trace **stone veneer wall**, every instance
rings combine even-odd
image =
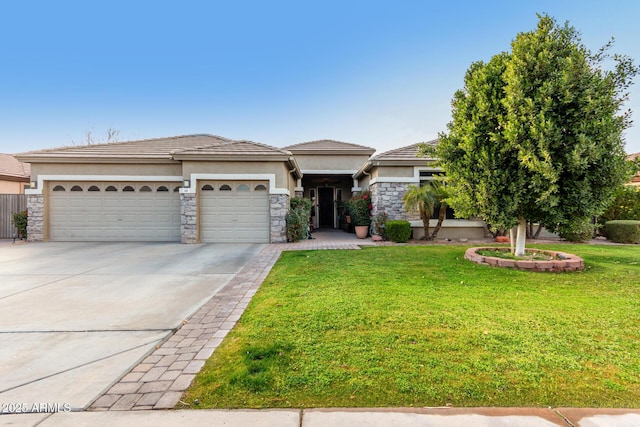
[[[388,216],[388,220],[419,220],[419,214],[415,212],[407,213],[404,208],[403,197],[408,188],[412,184],[408,183],[394,183],[383,182],[379,183],[375,183],[370,186],[373,207],[372,212],[374,216],[380,212],[385,212]]]
[[[44,196],[40,194],[41,195],[28,195],[27,198],[28,222],[27,227],[27,240],[31,242],[38,242],[43,240],[44,220]]]
[[[287,240],[286,235],[286,216],[289,210],[289,196],[284,194],[273,194],[269,196],[270,208],[270,243],[286,243]]]
[[[181,242],[187,244],[192,244],[197,242],[197,212],[196,193],[180,193],[181,209]]]

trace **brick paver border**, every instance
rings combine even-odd
[[[90,405],[89,409],[95,411],[167,409],[172,408],[179,402],[183,394],[208,359],[239,319],[283,250],[354,249],[360,249],[360,244],[371,244],[370,240],[360,241],[345,233],[341,238],[310,240],[285,244],[271,244],[265,247],[253,261],[249,263],[170,337]]]

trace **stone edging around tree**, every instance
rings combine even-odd
[[[501,249],[494,247],[474,247],[466,250],[465,254],[465,258],[478,264],[500,267],[512,268],[529,271],[544,272],[550,272],[579,271],[584,269],[584,263],[583,259],[575,255],[562,252],[535,249],[535,252],[542,253],[559,258],[561,258],[548,261],[516,260],[505,259],[480,255],[477,252],[481,250],[490,250]],[[526,248],[526,252],[533,252],[534,250]]]

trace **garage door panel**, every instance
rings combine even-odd
[[[51,183],[51,189],[60,184],[68,190],[66,191],[50,191],[49,217],[50,221],[49,234],[50,240],[70,241],[180,241],[180,204],[179,193],[171,192],[138,192],[144,184],[156,189],[157,183],[90,183],[98,187],[101,191],[67,191],[73,186],[77,185],[85,190],[89,187],[88,183]],[[135,188],[133,192],[120,191],[127,185]],[[119,191],[104,191],[110,185],[115,187]]]
[[[252,191],[258,184],[269,186],[267,182],[250,182],[246,181],[228,182],[206,181],[199,184],[199,188],[209,184],[215,191],[203,191],[199,192],[200,220],[200,234],[202,242],[232,242],[269,243],[269,208],[268,193],[264,191]],[[233,190],[229,191],[220,191],[220,187],[227,185]],[[243,187],[244,191],[237,190]]]

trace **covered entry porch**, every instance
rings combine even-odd
[[[305,174],[301,181],[301,186],[297,192],[298,195],[312,200],[313,205],[311,223],[314,229],[335,229],[342,228],[344,219],[344,212],[345,204],[351,197],[354,181],[351,175],[345,174]]]

